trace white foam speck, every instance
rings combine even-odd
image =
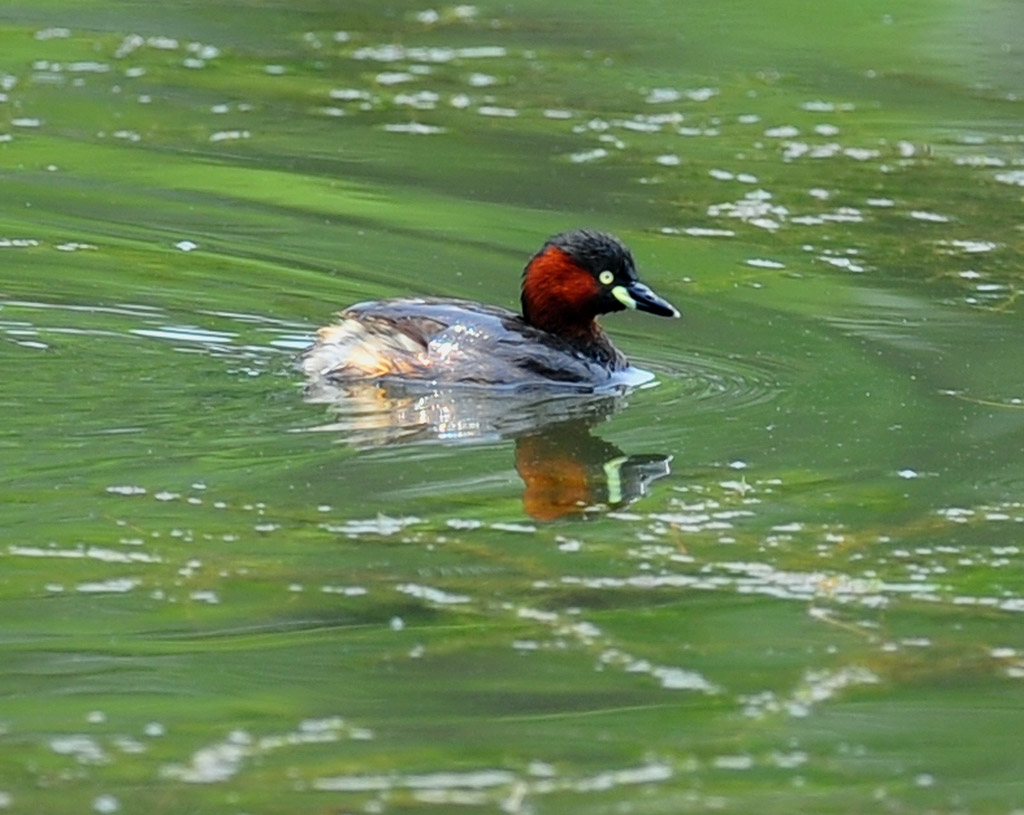
[[[833,266],[855,273],[860,273],[864,271],[864,267],[848,257],[841,257],[822,255],[819,259]]]
[[[489,526],[493,529],[501,531],[520,533],[534,533],[537,531],[537,527],[533,525],[508,523],[494,523]]]
[[[459,58],[468,59],[501,58],[507,56],[507,49],[501,46],[470,46],[456,49],[455,54]]]
[[[661,687],[670,690],[695,690],[710,693],[716,692],[717,688],[697,672],[675,667],[657,666],[652,668],[650,674],[660,681]]]
[[[175,50],[179,48],[179,40],[165,36],[159,35],[150,37],[145,41],[148,46],[161,50]]]
[[[858,161],[865,161],[880,157],[880,151],[868,148],[843,148],[842,153],[848,157]]]
[[[228,141],[237,141],[251,138],[251,132],[247,130],[227,130],[215,132],[210,135],[208,140],[213,143]]]
[[[39,547],[12,544],[8,548],[9,553],[13,555],[31,557],[49,557],[74,559],[78,558],[98,560],[109,563],[159,563],[163,560],[159,556],[141,552],[128,552],[95,546],[71,548]]]
[[[608,156],[610,152],[603,148],[595,148],[590,150],[577,152],[569,155],[569,160],[573,163],[587,163],[599,160]]]
[[[909,213],[910,217],[916,220],[935,223],[947,223],[950,221],[949,217],[933,212],[918,210],[914,210]]]
[[[519,115],[518,111],[512,108],[503,107],[491,105],[480,106],[477,111],[480,115],[503,118],[514,118]]]
[[[191,762],[187,767],[174,765],[163,768],[162,775],[169,778],[174,778],[189,783],[212,783],[226,781],[237,773],[246,754],[246,747],[251,741],[251,737],[243,731],[235,731],[223,742],[198,750],[193,754]]]
[[[440,95],[435,92],[427,90],[423,90],[413,93],[396,94],[393,100],[393,104],[406,106],[421,110],[430,110],[436,108]]]
[[[110,486],[105,489],[107,493],[123,495],[143,495],[147,492],[144,487],[131,485],[118,485],[116,486]]]
[[[432,587],[415,584],[402,584],[396,586],[396,590],[407,595],[441,605],[461,604],[469,602],[470,598],[466,595],[454,594]]]
[[[407,72],[381,72],[375,78],[377,83],[386,86],[400,84],[414,80],[414,74]]]
[[[422,519],[412,516],[395,518],[379,514],[376,518],[363,520],[351,520],[340,525],[324,524],[320,527],[330,532],[344,534],[350,537],[366,534],[385,536],[396,534],[407,526],[422,523]]]
[[[1002,183],[1020,186],[1024,186],[1024,170],[1012,170],[1014,171],[1001,172],[995,174],[995,179]]]
[[[689,227],[682,230],[684,234],[700,237],[735,237],[735,230],[713,228],[695,227]]]
[[[743,754],[739,755],[726,755],[716,756],[713,761],[713,765],[716,769],[737,770],[746,770],[751,769],[754,765],[753,758],[748,755]]]
[[[330,98],[339,101],[357,101],[361,100],[368,101],[372,99],[371,95],[367,91],[363,90],[351,89],[346,88],[344,89],[332,89],[329,93]]]
[[[131,329],[131,334],[157,339],[215,344],[221,344],[228,343],[236,335],[209,331],[199,328],[188,326],[169,326],[161,329]]]
[[[719,94],[716,89],[708,87],[701,87],[703,88],[689,89],[684,92],[684,94],[689,100],[702,102],[708,100]]]
[[[667,780],[672,777],[673,772],[671,767],[665,764],[649,764],[641,767],[605,772],[589,777],[581,779],[573,783],[571,788],[581,792],[602,791],[617,786],[625,785],[646,784]]]
[[[977,240],[953,240],[946,242],[940,242],[944,245],[947,245],[953,248],[969,254],[982,253],[990,252],[998,248],[999,244],[991,241]]]
[[[783,753],[776,751],[770,753],[768,759],[771,764],[782,769],[793,769],[807,763],[809,756],[805,751],[795,750],[789,753]]]
[[[361,596],[365,595],[369,592],[365,587],[359,586],[345,586],[325,585],[320,588],[322,592],[328,594],[336,594],[346,596]]]
[[[408,123],[395,123],[383,125],[383,128],[386,132],[416,135],[432,135],[441,134],[446,132],[445,128],[416,122],[410,122]]]
[[[42,41],[45,40],[63,38],[68,38],[72,35],[70,29],[63,27],[49,27],[51,28],[41,29],[34,33],[34,39]]]
[[[670,88],[653,88],[646,97],[645,101],[650,104],[661,104],[679,101],[682,97],[682,93],[676,89]]]
[[[141,581],[134,578],[112,578],[105,581],[91,582],[87,582],[81,583],[76,586],[76,590],[83,593],[125,593],[130,591],[140,585]]]
[[[50,740],[49,745],[52,751],[61,755],[68,755],[74,757],[80,764],[103,764],[108,762],[109,758],[98,742],[91,737],[80,734],[71,734],[63,736],[55,736]]]
[[[448,527],[459,530],[467,530],[480,528],[484,524],[481,521],[469,519],[450,519],[446,522]]]
[[[108,794],[104,794],[96,797],[91,804],[94,811],[103,815],[118,812],[121,806],[119,800],[116,796]]]

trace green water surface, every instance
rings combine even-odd
[[[1024,11],[1013,0],[513,2],[431,7],[411,2],[7,0],[0,19],[0,811],[33,813],[694,813],[1024,813],[1024,351],[1019,304],[1024,236]],[[338,308],[357,300],[416,292],[515,305],[521,265],[549,234],[580,225],[612,230],[631,245],[643,278],[684,312],[680,322],[627,313],[603,320],[621,348],[659,382],[611,403],[544,406],[534,428],[535,404],[399,401],[383,412],[376,391],[337,405],[305,394],[293,357]]]

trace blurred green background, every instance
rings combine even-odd
[[[1008,0],[555,3],[523,1],[432,7],[404,2],[8,2],[0,8],[0,518],[0,808],[13,812],[1006,813],[1024,812],[1022,498],[1021,202],[1024,170],[1021,86],[1024,7]],[[631,245],[643,278],[684,311],[681,322],[614,314],[604,323],[622,349],[660,383],[563,427],[549,464],[603,473],[609,456],[658,456],[671,470],[628,505],[596,506],[551,522],[532,517],[523,441],[492,434],[474,443],[373,444],[374,411],[306,401],[292,358],[334,311],[355,300],[417,292],[515,305],[521,266],[548,235],[581,224],[614,231]]]

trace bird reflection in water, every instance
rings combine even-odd
[[[435,389],[411,388],[401,383],[320,383],[306,387],[306,401],[328,404],[333,420],[313,429],[344,434],[346,442],[360,449],[415,442],[469,443],[505,439],[514,439],[516,469],[524,482],[523,505],[529,516],[542,521],[593,516],[611,509],[622,509],[647,493],[650,483],[669,473],[670,457],[658,454],[626,455],[620,448],[592,434],[592,428],[626,406],[625,393],[563,393],[524,391],[495,394],[493,389]]]

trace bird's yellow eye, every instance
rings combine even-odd
[[[604,285],[610,285],[614,280],[614,273],[608,270],[603,270],[605,271],[601,271],[598,277],[600,283]]]

